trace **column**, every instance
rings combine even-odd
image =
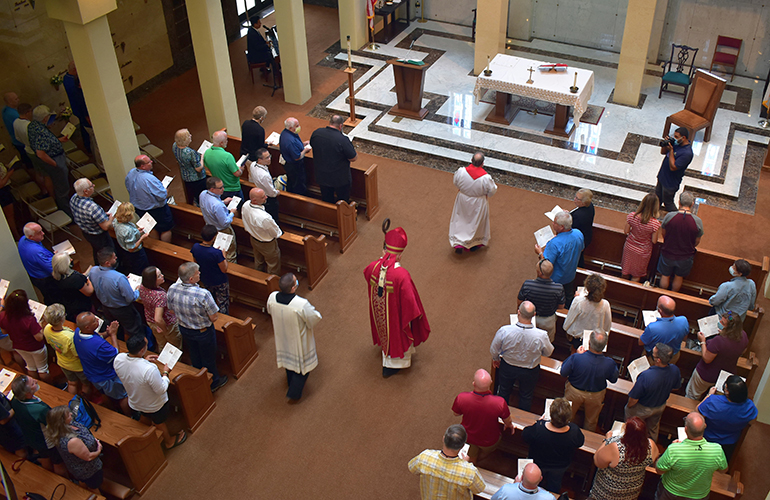
[[[17,243],[12,234],[6,218],[0,214],[0,266],[2,270],[0,278],[10,281],[8,292],[18,289],[25,289],[29,298],[42,302],[41,297],[37,296],[22,263],[18,252]]]
[[[117,199],[128,200],[128,195],[124,183],[125,175],[133,166],[133,160],[139,153],[136,137],[114,48],[111,33],[106,14],[116,9],[116,0],[47,0],[46,7],[49,17],[62,20],[78,72],[96,138],[113,196]]]
[[[637,107],[646,66],[648,48],[650,44],[657,0],[628,0],[628,5],[614,93],[614,102],[631,106]]]
[[[302,0],[281,0],[274,3],[278,34],[280,32],[280,47],[284,97],[286,102],[299,105],[303,104],[309,100],[312,94],[308,58],[303,5]]]
[[[240,136],[240,122],[230,62],[229,52],[220,0],[187,0],[186,5],[198,75],[209,133],[226,128],[229,134],[238,137]],[[240,58],[246,58],[242,53]]]
[[[351,36],[351,46],[353,50],[359,49],[367,43],[368,37],[365,3],[359,0],[339,0],[339,5],[338,9],[340,29],[340,38],[342,50],[345,51],[346,47],[347,36]]]
[[[508,21],[509,0],[477,0],[477,15],[475,49],[474,68],[474,74],[478,75],[486,67],[488,59],[493,59],[497,53],[505,53],[506,32]]]

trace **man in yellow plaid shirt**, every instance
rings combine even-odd
[[[443,450],[437,450],[427,449],[409,461],[408,468],[414,474],[420,474],[421,499],[426,500],[468,500],[473,498],[473,494],[477,494],[483,491],[486,486],[475,466],[459,455],[466,441],[467,435],[462,425],[457,424],[449,427],[445,432]]]

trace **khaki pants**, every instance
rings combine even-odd
[[[157,342],[157,347],[160,352],[168,342],[178,349],[182,349],[182,340],[178,325],[178,322],[171,325],[167,325],[167,329],[165,330],[158,331],[158,326],[156,323],[147,321],[150,327]]]
[[[710,389],[715,384],[704,381],[701,377],[696,369],[693,371],[686,388],[686,396],[691,399],[698,401],[700,400],[704,392]]]
[[[657,442],[661,417],[666,407],[666,404],[654,408],[643,406],[638,403],[634,406],[629,408],[627,405],[625,408],[625,416],[626,420],[635,416],[645,421],[647,428],[649,437],[655,442]]]
[[[546,331],[548,335],[550,342],[553,343],[555,338],[556,324],[556,315],[554,314],[546,317],[536,316],[536,327]]]
[[[236,237],[233,228],[229,226],[224,229],[221,232],[232,235],[233,237],[232,242],[226,253],[226,259],[228,262],[235,263],[237,262],[237,248]]]
[[[267,264],[266,273],[280,276],[281,267],[280,256],[280,251],[277,239],[267,242],[262,242],[251,236],[250,240],[254,255],[255,267],[258,270],[262,270],[263,266]]]
[[[497,449],[500,443],[502,436],[502,434],[496,443],[490,446],[480,446],[473,444],[469,444],[468,456],[474,464],[477,459],[485,457]]]
[[[572,419],[573,421],[582,404],[584,407],[585,417],[583,429],[591,432],[595,432],[598,418],[602,410],[606,389],[598,392],[592,392],[584,391],[574,388],[568,381],[565,388],[565,393],[564,398],[572,402]]]

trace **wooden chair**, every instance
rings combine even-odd
[[[711,61],[710,71],[713,70],[714,65],[728,67],[732,67],[731,78],[731,82],[733,81],[735,72],[739,58],[742,44],[742,39],[733,38],[722,35],[718,36],[714,54]],[[721,49],[728,49],[728,51],[720,50]]]
[[[266,83],[268,80],[269,74],[272,73],[273,79],[272,85],[265,83],[262,85],[273,89],[271,96],[272,97],[277,89],[282,88],[281,79],[280,62],[276,59],[270,62],[253,63],[248,61],[248,50],[245,50],[250,76],[253,84],[255,83],[253,70],[260,69],[262,75]]]
[[[697,70],[693,80],[693,91],[689,93],[684,110],[669,116],[666,121],[663,135],[669,135],[671,123],[688,129],[689,139],[692,143],[698,130],[705,129],[704,136],[704,142],[709,142],[713,122],[726,84],[725,80],[703,70]]]
[[[660,99],[663,91],[683,95],[683,102],[686,101],[688,90],[691,83],[695,69],[694,64],[699,49],[683,45],[672,44],[670,59],[662,65],[663,73],[659,94]],[[668,90],[668,85],[674,85],[684,87],[684,93]],[[676,53],[676,62],[674,59]]]

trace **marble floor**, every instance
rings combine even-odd
[[[509,39],[507,54],[549,62],[561,62],[594,71],[594,88],[589,104],[604,109],[596,125],[580,122],[568,140],[544,134],[544,117],[520,112],[510,127],[485,121],[493,106],[486,97],[476,104],[472,93],[477,79],[472,74],[474,54],[470,28],[430,21],[412,24],[389,44],[354,52],[356,111],[361,123],[346,131],[360,150],[451,172],[468,163],[474,150],[485,152],[486,166],[497,182],[572,199],[575,187],[587,187],[595,192],[597,205],[624,211],[632,208],[647,193],[653,190],[662,158],[657,145],[667,116],[683,109],[682,97],[666,93],[658,100],[661,66],[649,65],[643,80],[642,100],[639,108],[611,103],[619,54],[536,39],[530,42]],[[770,139],[770,130],[757,127],[763,81],[736,76],[724,93],[709,142],[704,144],[702,130],[693,139],[694,159],[687,172],[682,186],[694,192],[701,202],[753,215],[756,198],[756,187],[765,148]],[[396,102],[393,69],[385,61],[394,57],[406,57],[430,63],[425,79],[423,106],[430,111],[423,121],[386,114]],[[311,113],[321,117],[337,112],[349,114],[347,83],[335,91]],[[343,69],[348,59],[338,44],[327,49],[329,56],[319,63]],[[548,103],[530,100],[521,102],[521,107],[549,112]]]

